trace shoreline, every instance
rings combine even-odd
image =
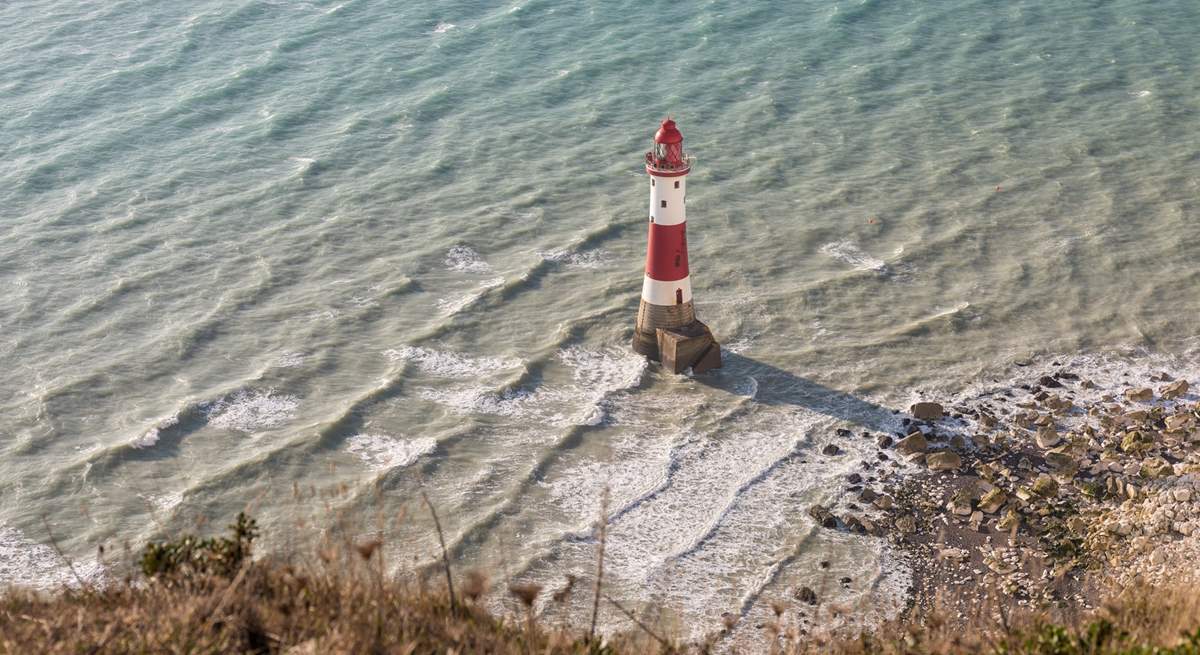
[[[1146,363],[1112,362],[1118,374],[1100,377],[1062,357],[1016,363],[1007,375],[979,388],[918,403],[899,415],[903,429],[891,434],[862,432],[861,437],[874,439],[877,462],[864,461],[835,507],[810,507],[809,514],[821,527],[883,537],[910,563],[913,583],[901,621],[920,621],[936,609],[964,620],[990,608],[998,597],[1011,598],[1014,609],[1083,613],[1097,608],[1106,595],[1129,585],[1177,583],[1200,555],[1200,401],[1185,373],[1148,370]],[[909,465],[878,471],[892,459]]]

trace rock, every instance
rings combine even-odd
[[[968,558],[968,552],[959,548],[944,548],[938,552],[938,559],[961,562]]]
[[[1079,467],[1077,462],[1070,456],[1062,452],[1051,451],[1045,454],[1045,459],[1047,464],[1065,475],[1074,476]]]
[[[1142,475],[1151,479],[1172,476],[1175,470],[1171,464],[1160,458],[1154,458],[1143,462],[1141,470]]]
[[[1062,388],[1063,386],[1060,382],[1052,377],[1048,376],[1044,376],[1039,379],[1038,384],[1043,387],[1048,388]]]
[[[842,576],[839,581],[843,587],[849,587],[853,579],[847,576]]]
[[[1005,515],[998,520],[996,527],[1001,531],[1008,532],[1019,526],[1020,522],[1020,518],[1015,510],[1010,509]]]
[[[874,490],[869,487],[863,489],[858,497],[861,502],[868,503],[873,503],[880,497]]]
[[[895,526],[902,534],[910,534],[916,531],[915,519],[911,516],[906,515],[899,518],[895,521]]]
[[[1063,441],[1053,427],[1045,426],[1039,429],[1035,438],[1036,443],[1040,448],[1045,449],[1053,448]]]
[[[1135,402],[1145,402],[1153,399],[1153,390],[1149,388],[1143,388],[1141,389],[1126,389],[1124,396],[1128,401]]]
[[[858,473],[852,473],[847,476],[847,479],[851,484],[856,485],[861,484],[863,480],[862,476]]]
[[[803,586],[796,591],[794,595],[795,599],[801,602],[811,605],[816,605],[818,599],[815,592],[809,587]]]
[[[928,454],[926,459],[926,463],[929,468],[934,471],[945,471],[958,469],[962,464],[961,457],[956,453],[949,451],[941,451]]]
[[[835,444],[827,444],[821,451],[823,455],[830,456],[836,456],[841,454],[840,448]]]
[[[905,455],[911,455],[923,453],[928,449],[928,443],[923,434],[918,431],[913,433],[901,440],[896,445],[896,450]]]
[[[894,443],[894,439],[889,435],[883,435],[878,438],[876,444],[878,448],[883,449],[891,448]]]
[[[845,519],[844,523],[848,531],[858,534],[867,534],[868,530],[864,523],[857,517],[853,516],[850,516]]]
[[[1164,400],[1173,400],[1186,394],[1189,389],[1189,383],[1185,380],[1179,380],[1161,389],[1160,394]]]
[[[982,511],[975,510],[969,517],[968,522],[973,530],[979,531],[983,521],[984,516]]]
[[[1126,432],[1120,443],[1120,448],[1123,452],[1130,453],[1135,453],[1145,448],[1149,445],[1148,440],[1144,437],[1143,432],[1136,430]]]
[[[999,488],[994,488],[983,496],[979,503],[980,510],[987,513],[992,514],[998,511],[1008,499],[1004,491]]]
[[[1192,490],[1188,488],[1177,488],[1172,491],[1172,496],[1176,502],[1185,503],[1189,502],[1192,497]]]
[[[972,507],[973,495],[969,489],[963,488],[956,493],[947,504],[946,508],[956,515],[963,516],[969,516],[973,511]]]
[[[876,507],[882,510],[890,510],[893,506],[893,502],[890,496],[884,495],[880,495],[873,503]]]
[[[1167,429],[1173,431],[1191,427],[1193,420],[1193,416],[1190,414],[1176,414],[1166,418],[1165,421]]]
[[[1080,517],[1076,516],[1069,519],[1067,523],[1068,530],[1073,534],[1077,536],[1086,536],[1087,532],[1087,522]]]
[[[1048,475],[1042,474],[1035,481],[1032,488],[1035,494],[1048,498],[1052,498],[1058,495],[1059,489],[1059,485],[1053,478]]]
[[[813,518],[820,526],[829,529],[836,529],[838,526],[838,520],[829,509],[821,505],[814,505],[808,511],[809,516]]]
[[[931,421],[941,419],[944,415],[944,409],[941,404],[933,402],[920,402],[912,405],[910,411],[914,418],[920,420]]]

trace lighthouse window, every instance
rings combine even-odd
[[[662,208],[666,208],[667,206],[667,202],[666,200],[662,200],[661,202],[661,206]]]
[[[679,181],[675,181],[674,184],[674,188],[678,189],[680,186],[680,185]]]
[[[655,186],[655,181],[656,180],[652,179],[652,186]]]

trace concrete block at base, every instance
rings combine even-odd
[[[720,368],[722,364],[719,344],[713,341],[709,347],[696,362],[692,364],[692,369],[695,374],[701,374],[716,368]]]
[[[673,373],[681,373],[692,367],[695,372],[700,372],[721,366],[719,349],[708,327],[699,321],[693,321],[687,325],[677,328],[660,328],[656,330],[657,344],[662,365]],[[698,363],[702,368],[697,369]]]

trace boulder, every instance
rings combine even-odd
[[[960,516],[969,516],[973,510],[972,505],[973,495],[969,489],[964,488],[959,490],[948,502],[946,507],[953,513]]]
[[[796,590],[794,596],[796,600],[811,605],[816,605],[818,599],[816,594],[810,587],[804,586]]]
[[[1038,446],[1043,449],[1047,449],[1052,448],[1061,443],[1062,439],[1054,428],[1049,426],[1039,427],[1035,440]]]
[[[904,534],[909,534],[916,531],[916,525],[915,520],[912,516],[906,515],[897,519],[895,523],[897,530]]]
[[[944,409],[941,404],[933,402],[918,402],[911,406],[910,411],[914,418],[920,420],[931,421],[941,419],[944,415]]]
[[[1145,402],[1153,399],[1153,390],[1149,388],[1135,389],[1125,389],[1124,396],[1128,401],[1135,402]]]
[[[1063,452],[1055,451],[1050,451],[1045,454],[1046,463],[1063,474],[1068,476],[1072,476],[1078,471],[1079,465],[1071,456]]]
[[[829,529],[836,529],[838,526],[838,520],[829,509],[821,505],[814,505],[808,511],[809,516],[813,518],[820,526]]]
[[[979,503],[979,509],[990,514],[997,512],[1004,504],[1007,500],[1007,494],[999,488],[995,488],[983,495]]]
[[[1010,509],[1005,515],[998,520],[996,528],[1007,533],[1020,525],[1020,518],[1015,510]]]
[[[1059,381],[1052,377],[1048,376],[1044,376],[1039,379],[1038,384],[1043,387],[1048,388],[1060,388],[1063,386]]]
[[[1161,389],[1160,394],[1164,400],[1173,400],[1186,394],[1189,389],[1189,383],[1185,380],[1179,380]]]
[[[1032,489],[1035,493],[1043,497],[1052,498],[1058,495],[1059,489],[1059,484],[1049,475],[1042,474],[1034,482]]]
[[[962,464],[961,456],[951,451],[941,451],[928,454],[926,459],[926,463],[929,468],[934,471],[945,471],[958,469]]]
[[[912,455],[926,452],[928,448],[928,443],[923,434],[917,431],[896,443],[896,450],[905,455]]]
[[[894,439],[889,435],[883,435],[878,438],[876,443],[877,447],[881,449],[886,449],[891,447],[894,443]]]
[[[1174,474],[1174,469],[1172,465],[1166,461],[1160,458],[1153,458],[1142,463],[1141,474],[1151,479],[1155,478],[1168,477]]]
[[[860,473],[852,473],[847,476],[848,482],[853,485],[857,485],[862,483],[863,479]]]
[[[841,454],[840,448],[835,444],[826,444],[822,450],[822,454],[828,456],[836,456]]]

